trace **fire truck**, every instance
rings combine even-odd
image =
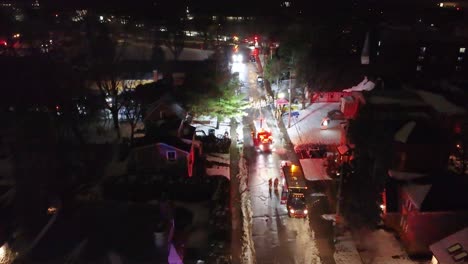
[[[272,148],[273,140],[273,136],[271,131],[267,128],[263,127],[262,120],[258,121],[260,122],[255,122],[255,129],[252,130],[252,139],[256,148],[263,152],[271,152]]]
[[[308,211],[305,198],[307,187],[304,175],[300,166],[292,163],[291,161],[281,161],[281,168],[282,186],[281,203],[286,205],[289,217],[300,218],[306,218],[308,215]]]

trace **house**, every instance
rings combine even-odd
[[[431,245],[430,244],[430,249],[433,255],[431,263],[434,264],[447,264],[468,263],[468,227],[467,227],[454,233]]]
[[[393,150],[388,172],[389,176],[384,194],[383,215],[384,223],[395,230],[399,235],[409,255],[429,255],[429,245],[463,226],[468,220],[468,200],[460,198],[468,186],[468,182],[459,176],[448,173],[449,139],[447,131],[429,122],[419,120],[406,122],[394,134]]]
[[[166,171],[172,174],[189,175],[193,169],[195,153],[191,143],[188,143],[177,137],[168,137],[154,144],[138,147],[132,150],[130,154],[128,166],[129,172],[161,172]]]
[[[155,82],[158,82],[161,78],[157,71],[153,70],[153,66],[149,62],[135,61],[121,61],[113,68],[108,80],[103,79],[98,81],[93,79],[85,81],[88,87],[91,91],[99,91],[99,85],[111,87],[116,87],[120,93],[121,92],[126,89],[134,89],[138,86],[147,84]]]
[[[403,185],[399,188],[398,217],[394,218],[392,224],[394,229],[398,232],[399,236],[409,255],[429,255],[429,245],[437,241],[461,228],[465,227],[468,222],[468,200],[462,197],[465,192],[468,184],[459,179],[447,176],[439,180],[434,180],[430,183],[412,183]],[[389,225],[390,219],[386,219],[386,224]]]
[[[451,120],[465,114],[465,109],[458,107],[441,96],[430,92],[415,90],[376,90],[364,94],[365,101],[358,113],[357,120],[368,125],[365,137],[361,136],[357,138],[355,144],[369,143],[372,147],[371,176],[378,182],[385,186],[385,190],[383,194],[382,215],[385,225],[396,231],[409,255],[429,255],[429,245],[462,227],[464,223],[468,222],[468,199],[462,199],[464,191],[468,185],[464,179],[448,173],[448,165],[450,149],[453,142]]]
[[[166,94],[148,106],[144,118],[144,123],[152,123],[159,124],[165,121],[172,119],[178,120],[179,123],[185,118],[187,114],[183,107],[178,103],[174,99],[171,95]]]
[[[51,220],[50,225],[40,237],[36,238],[38,242],[33,245],[31,249],[21,254],[23,263],[148,263],[167,263],[174,225],[171,214],[166,214],[162,205],[138,204],[104,201],[102,202],[89,202],[80,204],[72,211],[57,211]]]

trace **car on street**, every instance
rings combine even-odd
[[[294,218],[305,218],[308,216],[308,212],[305,198],[304,194],[298,193],[294,193],[296,194],[291,195],[288,200],[287,203],[288,216]]]

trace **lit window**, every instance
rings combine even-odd
[[[426,47],[421,47],[420,50],[421,53],[425,53],[426,49]]]
[[[465,53],[466,50],[465,47],[461,47],[460,49],[459,47],[459,52],[461,53]]]
[[[381,46],[381,41],[378,41],[378,46]]]
[[[167,151],[166,153],[166,157],[168,161],[176,161],[176,152],[174,151]]]
[[[423,61],[424,60],[424,56],[418,56],[418,61]]]
[[[421,65],[417,65],[416,70],[417,71],[422,71],[422,66]]]
[[[463,57],[459,56],[458,58],[457,56],[457,61],[462,61]]]
[[[457,251],[462,249],[462,247],[459,243],[455,243],[457,244],[454,244],[451,246],[447,248],[447,251],[451,254],[456,252]]]
[[[464,251],[461,252],[453,256],[453,259],[457,262],[467,258],[468,256],[468,252]]]

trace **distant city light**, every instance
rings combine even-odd
[[[444,3],[439,3],[440,8],[441,7],[444,7]]]
[[[104,17],[103,16],[99,16],[99,20],[102,21],[104,20]]]

